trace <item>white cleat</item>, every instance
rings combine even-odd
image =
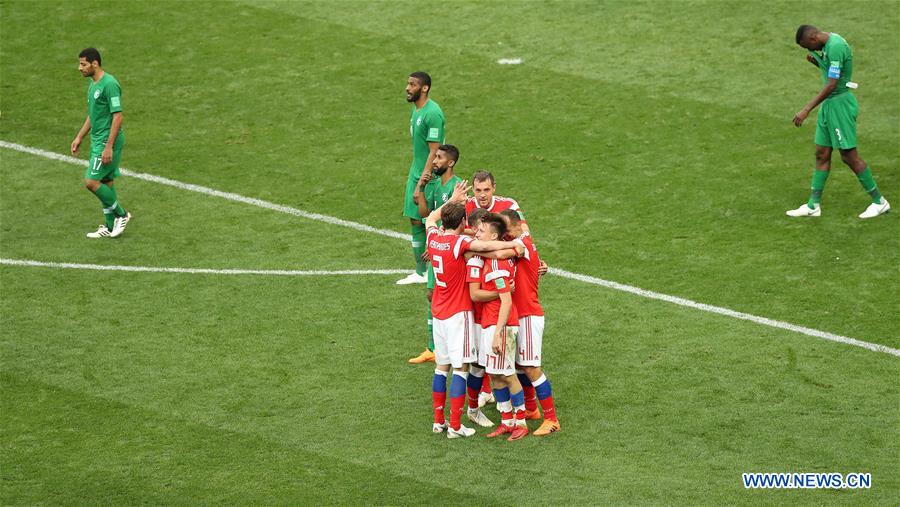
[[[882,202],[878,204],[873,203],[869,205],[865,211],[858,216],[862,219],[872,218],[889,212],[891,208],[887,200],[882,197],[881,200]]]
[[[448,424],[446,422],[442,424],[440,423],[433,423],[433,433],[438,434],[438,433],[442,433],[448,428]]]
[[[492,392],[489,393],[481,392],[478,398],[478,404],[479,408],[482,408],[489,403],[495,403],[495,399]]]
[[[404,278],[397,281],[396,284],[399,285],[404,285],[426,283],[427,279],[424,275],[420,275],[414,272],[413,272]]]
[[[469,420],[478,425],[482,427],[493,427],[494,423],[486,416],[483,413],[480,409],[468,409],[467,414]]]
[[[796,209],[792,210],[788,210],[786,213],[787,216],[796,217],[817,217],[821,216],[821,205],[815,205],[815,208],[809,208],[807,204],[804,204]]]
[[[86,236],[88,238],[94,239],[98,238],[109,237],[111,233],[109,229],[104,225],[100,225],[97,231],[87,233]]]
[[[470,428],[460,424],[460,430],[455,430],[451,428],[447,427],[447,438],[453,439],[454,438],[462,438],[474,436],[476,432],[474,428]]]
[[[113,228],[110,234],[110,237],[116,238],[123,233],[128,223],[131,218],[131,213],[127,213],[124,217],[116,217],[115,219]]]

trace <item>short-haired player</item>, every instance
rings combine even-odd
[[[524,231],[529,231],[529,229],[523,213],[515,199],[495,195],[496,187],[494,176],[489,172],[485,170],[480,170],[473,175],[472,182],[474,196],[466,200],[466,212],[469,213],[478,208],[482,208],[493,213],[499,213],[507,209],[512,209],[519,213]]]
[[[523,228],[518,213],[510,209],[500,213],[508,222],[509,235],[522,242],[525,248],[524,254],[517,259],[515,277],[515,290],[512,295],[519,319],[519,328],[516,365],[519,379],[526,397],[526,419],[536,419],[540,417],[535,400],[536,396],[543,410],[544,420],[538,429],[534,431],[534,436],[544,436],[560,430],[560,425],[556,415],[551,386],[541,367],[544,324],[544,313],[538,297],[538,282],[542,267],[547,267],[541,260],[530,235]]]
[[[483,328],[481,346],[485,352],[483,360],[486,373],[490,376],[502,422],[500,426],[487,436],[492,438],[507,434],[510,441],[521,439],[527,435],[529,431],[525,422],[525,403],[521,385],[515,371],[518,316],[512,298],[511,286],[515,275],[515,261],[511,259],[490,259],[484,263],[480,285],[477,289],[470,284],[471,300],[483,302],[481,322]],[[481,219],[476,235],[479,240],[497,240],[506,234],[506,223],[502,217],[492,212]]]

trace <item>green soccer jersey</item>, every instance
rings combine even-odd
[[[412,138],[413,158],[409,173],[410,177],[417,179],[421,176],[429,154],[429,142],[437,142],[443,144],[445,136],[445,118],[440,106],[434,101],[429,99],[419,110],[413,106],[410,121],[410,133]]]
[[[91,140],[92,146],[103,146],[108,140],[112,123],[112,117],[113,113],[122,111],[120,86],[117,80],[108,73],[104,73],[103,77],[95,83],[91,78],[87,92],[88,115],[91,122]],[[123,129],[119,131],[122,134]]]
[[[448,201],[454,191],[456,184],[463,181],[459,176],[454,175],[443,185],[440,177],[436,177],[429,181],[426,185],[423,192],[426,204],[429,210],[434,210],[438,208]]]
[[[841,36],[835,33],[831,33],[820,54],[814,51],[809,52],[817,62],[825,85],[830,78],[837,79],[838,83],[836,88],[829,96],[829,98],[848,92],[850,89],[845,85],[852,79],[852,54],[851,49],[846,40]]]

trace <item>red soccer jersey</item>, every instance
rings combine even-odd
[[[444,233],[434,226],[427,230],[427,251],[430,257],[435,278],[435,287],[432,299],[432,313],[435,318],[445,320],[460,312],[473,310],[472,304],[466,279],[466,262],[464,254],[469,248],[472,238],[465,236]]]
[[[515,199],[505,197],[493,196],[490,205],[486,208],[488,212],[497,213],[509,209],[517,211],[521,218],[521,222],[527,223],[525,220],[524,215]],[[479,206],[475,197],[469,197],[466,202],[466,217]]]
[[[520,317],[529,316],[544,316],[538,297],[538,272],[540,261],[537,250],[529,233],[524,233],[519,239],[525,247],[524,255],[516,261],[515,282],[515,290],[512,296],[514,304]]]
[[[466,281],[467,287],[472,281],[480,284],[482,277],[482,271],[485,261],[483,257],[475,255],[467,261],[467,270]],[[481,325],[481,320],[482,310],[484,303],[475,301],[473,301],[474,317],[474,322]]]
[[[510,282],[515,278],[515,261],[511,259],[501,260],[486,259],[484,268],[482,270],[481,288],[492,292],[507,293],[511,292]],[[483,304],[481,324],[485,328],[497,325],[501,303],[499,298]],[[506,325],[510,326],[518,326],[518,316],[516,308],[513,303]]]

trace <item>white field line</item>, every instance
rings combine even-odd
[[[762,325],[791,331],[813,337],[859,347],[900,357],[900,350],[885,346],[775,320],[757,316],[664,294],[590,276],[571,272],[557,268],[551,268],[550,273],[558,276],[629,293],[643,297],[664,301],[698,310],[753,322]],[[306,211],[228,192],[224,192],[153,175],[122,169],[123,174],[136,178],[190,191],[256,206],[301,217],[403,240],[410,241],[409,235],[390,230],[380,229],[326,215]],[[84,167],[88,162],[77,158],[0,140],[0,147]]]
[[[358,223],[273,203],[259,199],[251,198],[228,192],[224,192],[201,186],[178,181],[150,174],[136,172],[122,168],[120,173],[134,178],[234,201],[309,219],[350,228],[360,231],[373,233],[408,241],[411,239],[409,235],[390,230],[381,229]],[[4,141],[0,141],[0,147],[80,166],[86,166],[87,162],[81,159]]]
[[[900,350],[878,344],[866,342],[852,338],[821,331],[780,321],[702,303],[678,297],[672,296],[590,276],[570,272],[557,268],[550,267],[549,272],[556,275],[637,295],[643,297],[663,301],[690,308],[752,322],[763,325],[786,330],[832,341],[860,347],[877,352],[882,352],[900,357]]]
[[[266,270],[232,269],[185,268],[109,265],[48,262],[0,258],[0,265],[70,269],[105,271],[147,272],[158,273],[199,274],[224,275],[257,275],[280,276],[347,276],[370,275],[388,275],[409,274],[409,269],[355,270]]]

